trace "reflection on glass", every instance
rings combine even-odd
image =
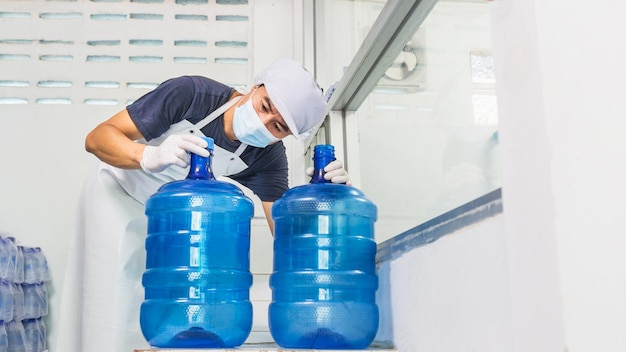
[[[474,123],[478,125],[497,125],[498,121],[497,103],[497,99],[495,95],[481,94],[473,94],[472,99],[473,107]]]
[[[494,60],[493,56],[488,52],[470,52],[471,65],[472,81],[476,83],[495,83],[495,75]]]
[[[316,1],[316,38],[321,38],[316,41],[316,55],[317,65],[325,68],[316,72],[318,82],[322,88],[327,89],[340,78],[346,68],[351,62],[384,6],[386,2],[385,0],[335,0],[331,1]]]
[[[498,159],[497,127],[498,117],[495,87],[494,60],[491,54],[490,1],[440,1],[434,8],[357,112],[359,141],[361,188],[378,206],[379,219],[376,225],[377,242],[383,241],[500,187]]]

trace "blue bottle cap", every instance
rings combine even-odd
[[[214,142],[213,138],[209,137],[202,137],[207,143],[209,145],[205,148],[212,151],[213,149],[214,151]]]

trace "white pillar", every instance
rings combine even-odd
[[[626,47],[620,37],[626,30],[622,17],[626,4],[621,1],[574,2],[570,1],[510,0],[496,3],[493,26],[499,104],[503,193],[508,251],[515,351],[626,351],[626,166],[626,110],[624,106],[624,92]]]

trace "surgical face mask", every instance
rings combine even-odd
[[[279,140],[267,129],[254,109],[251,96],[246,103],[241,106],[236,108],[234,114],[233,129],[236,136],[239,141],[248,145],[255,147],[263,148],[267,146],[271,143]]]

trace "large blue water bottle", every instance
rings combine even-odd
[[[249,267],[250,227],[253,214],[253,203],[237,186],[214,179],[211,167],[214,144],[212,138],[206,138],[211,155],[206,158],[192,154],[189,173],[186,179],[165,184],[146,202],[146,213],[148,220],[148,235],[146,239],[147,262],[142,282],[145,289],[145,299],[141,306],[140,317],[141,329],[149,344],[155,347],[178,348],[207,348],[230,347],[241,345],[249,335],[252,325],[252,306],[249,300],[249,290],[252,284],[252,277]]]
[[[378,330],[379,314],[375,299],[378,282],[375,266],[376,244],[374,240],[374,225],[377,215],[376,206],[357,189],[347,185],[331,183],[324,179],[323,168],[334,159],[334,147],[330,145],[319,145],[314,148],[314,174],[310,184],[289,189],[272,207],[272,217],[275,225],[274,254],[274,270],[270,277],[272,301],[269,307],[269,325],[272,336],[279,346],[289,348],[337,349],[354,349],[365,348],[371,344]]]

